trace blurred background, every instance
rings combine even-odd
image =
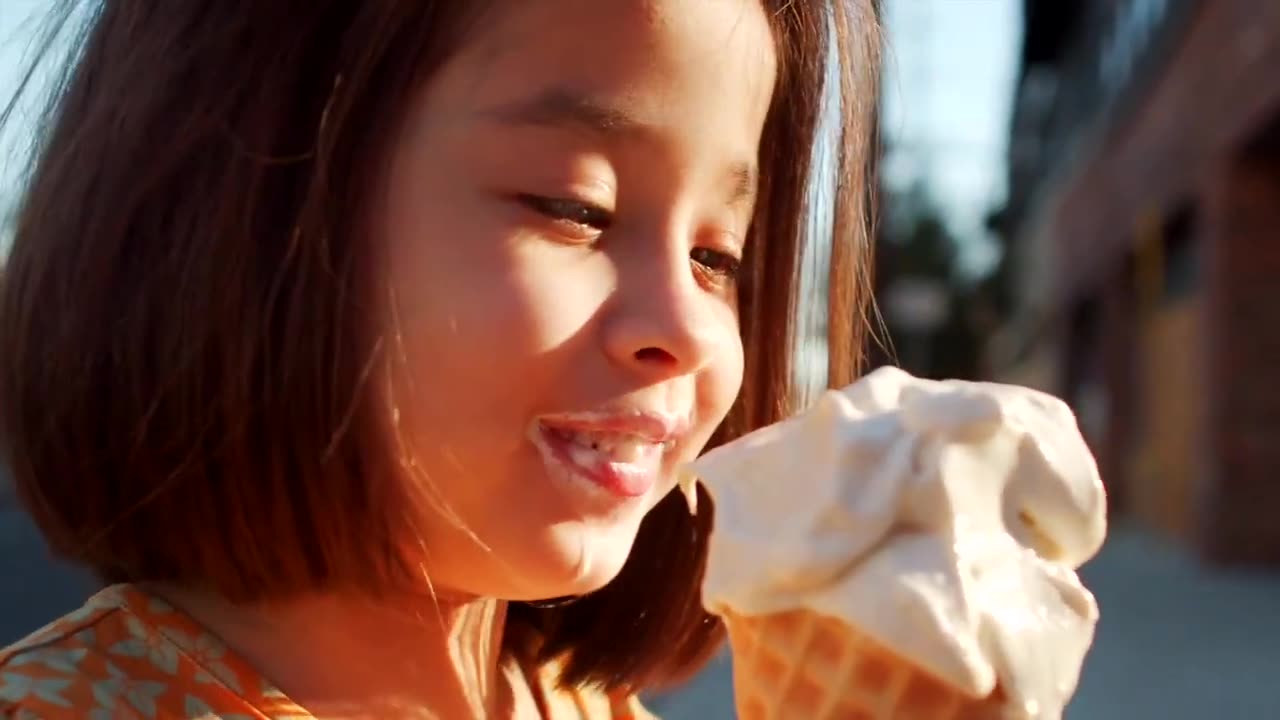
[[[1001,380],[1037,387],[1069,400],[1099,458],[1110,491],[1113,530],[1103,553],[1081,571],[1101,602],[1102,620],[1069,719],[1280,718],[1280,321],[1271,316],[1280,306],[1280,0],[880,0],[888,42],[879,131],[878,295],[885,326],[870,351],[874,364],[897,363],[922,376]],[[77,573],[53,564],[0,481],[0,645],[77,604],[90,584]],[[729,661],[721,658],[687,686],[649,700],[666,720],[733,718]],[[11,97],[44,0],[0,0],[0,103]],[[20,125],[0,140],[0,209],[9,206],[20,177],[13,150],[24,142]]]

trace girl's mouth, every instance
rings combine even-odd
[[[585,485],[597,496],[604,495],[616,502],[636,499],[647,495],[659,481],[665,454],[684,430],[683,424],[666,420],[662,415],[638,413],[593,413],[540,418],[532,424],[531,439],[541,452],[551,476],[566,479],[579,486]]]

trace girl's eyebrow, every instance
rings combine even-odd
[[[658,127],[645,121],[628,108],[612,100],[592,96],[565,86],[550,86],[531,96],[483,110],[479,114],[484,120],[507,126],[566,129],[606,139],[615,139],[624,136],[654,139],[660,134]],[[733,206],[754,204],[759,180],[759,172],[754,162],[742,161],[732,165],[727,174],[726,203]]]
[[[531,96],[482,111],[481,116],[492,121],[509,125],[563,127],[585,131],[600,135],[656,135],[658,129],[642,120],[631,111],[615,102],[593,97],[564,86],[551,86]]]
[[[734,165],[730,170],[729,176],[731,180],[730,188],[727,200],[730,206],[744,206],[749,207],[754,204],[758,190],[759,178],[759,171],[753,162],[742,162]]]

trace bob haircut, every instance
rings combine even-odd
[[[413,95],[449,57],[488,3],[439,0],[242,0],[238,2],[95,0],[44,117],[0,288],[0,438],[19,496],[57,554],[90,568],[105,582],[165,582],[210,588],[240,603],[314,591],[347,591],[372,597],[421,586],[421,556],[403,550],[420,542],[424,489],[397,466],[386,397],[368,387],[390,360],[381,327],[371,327],[372,265],[361,237],[393,131]],[[876,94],[878,28],[874,0],[763,0],[774,27],[780,74],[761,145],[761,192],[740,288],[741,330],[746,350],[744,390],[713,443],[781,419],[796,410],[795,366],[802,265],[815,211],[832,221],[828,283],[829,385],[843,385],[855,378],[868,316],[871,136]],[[711,516],[705,508],[693,518],[677,492],[649,513],[621,576],[602,590],[560,607],[512,604],[504,642],[507,655],[526,665],[562,662],[561,682],[632,691],[687,678],[716,650],[724,632],[701,607],[699,589]],[[816,183],[814,152],[821,140],[835,153],[836,177]],[[50,20],[66,33],[75,8],[66,4]]]

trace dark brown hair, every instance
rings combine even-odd
[[[57,552],[92,568],[106,581],[159,581],[206,585],[240,602],[323,588],[383,593],[417,578],[416,561],[403,552],[414,484],[388,481],[385,407],[365,381],[386,360],[379,328],[370,327],[366,253],[356,241],[373,184],[410,96],[452,52],[478,3],[437,0],[228,0],[102,0],[87,25],[42,130],[0,290],[0,437],[21,498]],[[873,0],[767,0],[779,48],[780,77],[761,148],[762,187],[741,289],[742,331],[748,359],[744,389],[716,443],[794,412],[794,364],[802,253],[810,242],[831,242],[829,291],[830,385],[854,378],[865,320],[869,257],[867,162],[875,98],[878,34]],[[688,675],[715,649],[723,631],[701,608],[698,592],[710,513],[691,517],[676,493],[651,511],[621,576],[600,591],[561,608],[512,607],[507,648],[527,664],[563,658],[564,681],[633,690]],[[839,163],[833,187],[813,182],[814,148],[824,134]],[[832,237],[811,238],[809,217],[824,212],[835,222]],[[824,90],[838,101],[830,128],[823,129]]]

